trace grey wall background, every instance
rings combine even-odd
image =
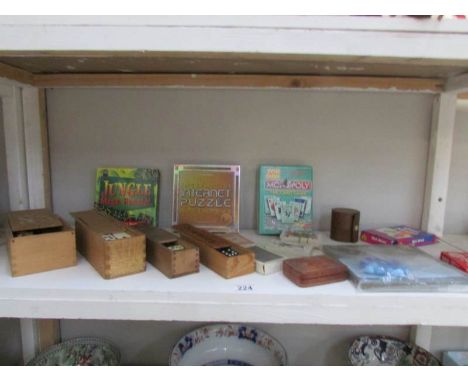
[[[22,360],[21,347],[20,328],[19,319],[12,319],[0,318],[0,365],[19,365]],[[3,234],[3,225],[5,221],[5,215],[9,210],[8,184],[7,181],[6,162],[5,145],[3,124],[2,105],[0,98],[0,244],[2,244],[4,239]]]
[[[256,228],[257,167],[261,164],[310,164],[314,167],[315,189],[315,221],[321,229],[329,229],[331,208],[343,206],[361,210],[361,228],[401,223],[419,226],[422,208],[432,102],[432,95],[373,92],[333,92],[293,90],[140,89],[55,89],[47,91],[53,200],[54,210],[70,221],[69,211],[92,208],[96,167],[102,166],[153,166],[161,169],[160,225],[169,226],[171,221],[172,175],[174,163],[241,164],[241,228]]]
[[[446,210],[445,225],[445,233],[468,234],[468,101],[458,101],[457,113],[455,121],[454,140],[450,172],[449,187]]]

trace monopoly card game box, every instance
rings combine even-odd
[[[258,230],[260,234],[267,234],[276,235],[295,224],[303,224],[312,223],[312,218],[313,214],[312,203],[313,189],[312,184],[313,172],[311,166],[274,166],[262,165],[259,171],[259,193]]]
[[[239,201],[240,165],[198,165],[176,164],[174,168],[173,199],[173,214],[172,221],[173,225],[182,224],[190,224],[214,232],[237,232],[239,228]]]

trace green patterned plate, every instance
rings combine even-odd
[[[120,364],[120,352],[114,345],[102,339],[87,337],[82,337],[68,340],[51,347],[30,361],[26,366],[116,366]]]

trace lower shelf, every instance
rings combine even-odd
[[[360,292],[348,281],[309,288],[299,288],[279,273],[267,276],[254,274],[227,280],[202,266],[199,273],[175,279],[168,279],[148,263],[146,272],[111,280],[103,280],[83,257],[79,256],[78,266],[39,274],[14,278],[10,276],[8,260],[5,246],[0,246],[0,317],[37,318],[94,319],[177,321],[215,321],[346,325],[407,325],[468,326],[468,293],[378,293]],[[427,252],[436,256],[443,250],[457,250],[446,241],[423,248]],[[326,245],[330,241],[325,235],[321,235],[322,242]]]

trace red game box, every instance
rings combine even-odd
[[[450,252],[446,251],[448,252],[441,252],[440,260],[441,258],[441,260],[450,264],[460,269],[465,272],[468,272],[468,252]]]

